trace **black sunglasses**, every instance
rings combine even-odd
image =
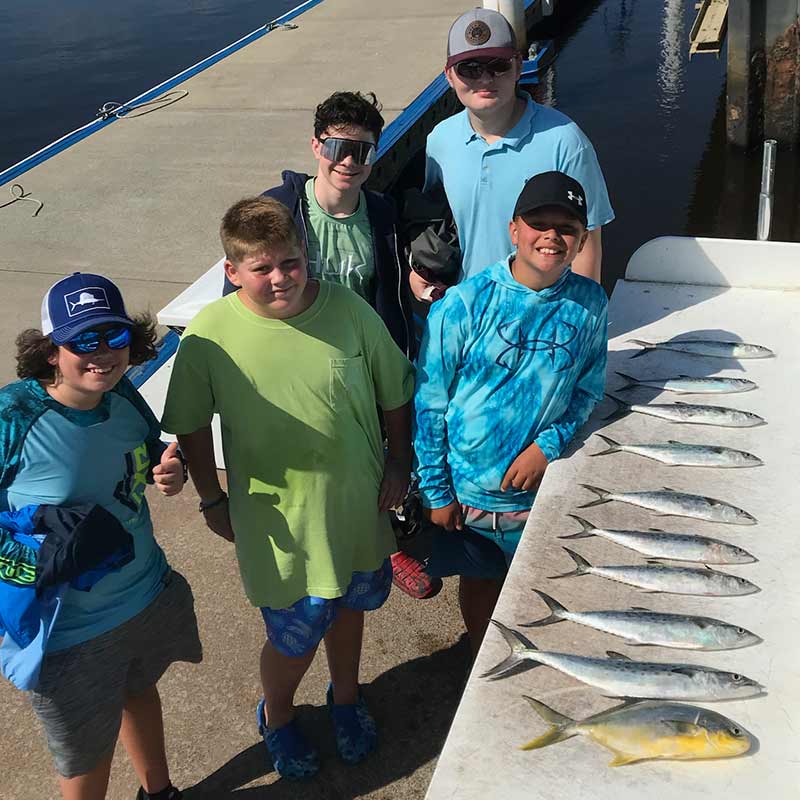
[[[494,58],[487,61],[480,61],[476,60],[462,61],[455,65],[455,71],[462,79],[471,80],[477,80],[485,73],[491,77],[508,72],[512,67],[513,59]]]
[[[131,344],[131,328],[126,326],[115,326],[101,331],[95,330],[89,330],[80,333],[63,344],[73,353],[79,355],[91,354],[98,350],[102,340],[111,349],[116,350],[123,349]]]
[[[343,161],[351,155],[354,163],[363,166],[371,166],[376,160],[376,147],[373,143],[359,140],[355,140],[339,137],[329,137],[319,140],[321,147],[321,155],[330,161],[339,162]]]

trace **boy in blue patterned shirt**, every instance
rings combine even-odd
[[[548,463],[557,458],[604,394],[607,342],[607,298],[596,282],[571,272],[570,265],[587,240],[586,198],[582,185],[562,172],[546,172],[529,179],[516,202],[509,231],[516,252],[451,289],[432,306],[419,355],[415,399],[415,446],[422,499],[432,522],[444,529],[434,539],[430,575],[460,575],[460,607],[474,652],[478,649]]]

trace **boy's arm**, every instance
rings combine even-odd
[[[219,483],[214,455],[212,430],[209,424],[189,434],[177,434],[177,440],[187,460],[190,474],[200,499],[202,513],[207,526],[218,535],[230,542],[235,541],[230,519],[226,494]]]
[[[411,441],[411,412],[412,404],[408,402],[396,409],[383,411],[384,422],[386,431],[388,451],[379,496],[379,511],[384,512],[399,505],[403,500],[407,492],[410,476],[412,456]]]
[[[584,368],[573,390],[572,397],[568,407],[559,419],[541,431],[535,439],[535,443],[549,463],[558,457],[580,427],[586,422],[597,403],[603,399],[607,359],[607,306],[605,306],[599,315]]]

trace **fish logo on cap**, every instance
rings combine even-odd
[[[88,310],[97,308],[110,310],[109,302],[104,289],[101,287],[89,287],[86,289],[66,294],[64,298],[66,304],[69,317],[75,316]]]
[[[465,39],[467,44],[474,47],[484,45],[491,37],[491,31],[488,25],[481,20],[475,20],[465,29]]]

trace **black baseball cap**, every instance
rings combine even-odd
[[[586,227],[588,223],[585,191],[579,182],[564,173],[557,171],[552,171],[534,175],[526,182],[516,202],[513,213],[514,218],[544,206],[559,206],[572,213]]]

